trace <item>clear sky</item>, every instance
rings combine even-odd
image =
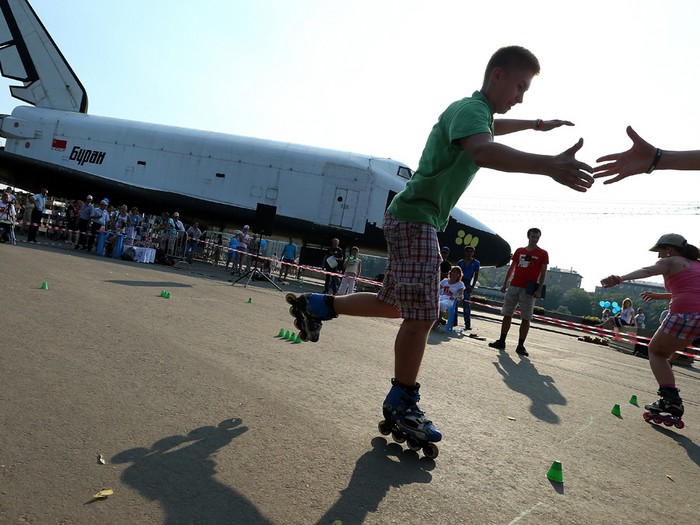
[[[522,103],[504,116],[511,118],[571,119],[577,126],[545,133],[530,131],[498,138],[507,145],[531,152],[557,154],[584,137],[578,158],[592,165],[602,155],[629,148],[625,127],[629,124],[654,145],[668,149],[700,149],[698,89],[700,78],[698,65],[700,4],[697,0],[616,0],[579,2],[503,0],[492,2],[388,0],[203,0],[195,3],[190,0],[32,0],[33,7],[87,89],[91,114],[181,126],[318,146],[396,159],[415,168],[432,125],[448,104],[480,88],[486,63],[496,48],[513,44],[525,46],[539,57],[542,69]],[[584,277],[583,287],[591,291],[602,276],[622,273],[653,262],[656,255],[647,251],[662,233],[683,233],[694,245],[700,243],[700,173],[661,171],[605,186],[599,181],[585,194],[578,194],[544,177],[481,170],[457,205],[498,232],[514,249],[526,243],[525,231],[533,225],[542,228],[541,246],[549,251],[551,266],[575,270]],[[8,113],[21,102],[9,97],[9,80],[0,79],[0,112]]]

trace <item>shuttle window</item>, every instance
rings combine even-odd
[[[146,161],[140,161],[142,160],[138,161],[137,162],[138,165],[142,165],[144,166],[146,165]]]
[[[412,178],[414,172],[410,168],[402,166],[401,165],[398,169],[398,175],[403,178],[408,179]]]
[[[216,177],[221,178],[225,178],[225,174],[223,173],[216,173]]]

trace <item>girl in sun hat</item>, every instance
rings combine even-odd
[[[682,350],[700,335],[700,251],[680,234],[663,234],[650,250],[658,253],[658,261],[653,265],[639,269],[623,275],[611,275],[601,280],[603,287],[611,287],[629,280],[645,278],[656,275],[663,275],[664,284],[669,293],[642,292],[641,296],[644,301],[657,300],[671,300],[669,314],[663,321],[649,343],[649,359],[650,367],[659,385],[660,399],[653,403],[646,405],[646,409],[656,413],[663,412],[680,419],[684,412],[684,406],[675,382],[675,377],[668,359],[677,351]]]

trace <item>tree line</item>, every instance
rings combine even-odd
[[[616,302],[621,305],[626,296],[614,290],[607,290],[603,293],[587,292],[579,287],[566,290],[559,286],[548,286],[545,299],[537,301],[536,305],[549,311],[582,317],[601,317],[603,308],[598,304],[602,301]],[[635,310],[639,307],[643,307],[646,318],[646,328],[654,330],[659,327],[659,318],[662,312],[668,308],[669,301],[659,301],[643,302],[640,297],[631,297]],[[481,286],[492,288],[499,288],[503,283],[508,267],[501,268],[483,268],[479,274],[479,282]],[[477,288],[474,295],[479,295]]]

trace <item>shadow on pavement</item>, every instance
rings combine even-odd
[[[681,434],[674,430],[658,425],[650,423],[653,429],[671,438],[684,448],[685,448],[689,458],[697,464],[700,468],[700,446],[695,443],[689,438],[682,434]]]
[[[110,461],[118,464],[131,463],[122,474],[122,481],[139,491],[147,499],[159,502],[165,513],[165,524],[187,523],[228,524],[234,519],[239,523],[271,524],[248,499],[214,479],[216,463],[211,456],[247,430],[240,419],[227,419],[215,426],[201,427],[186,434],[167,437],[156,442],[149,448],[135,448],[116,454]]]
[[[105,280],[106,283],[118,284],[127,286],[140,287],[152,287],[159,288],[163,287],[180,288],[191,288],[191,285],[169,281],[147,281],[125,280]]]
[[[436,467],[434,460],[423,457],[419,458],[417,453],[409,450],[396,443],[387,443],[385,438],[375,437],[371,442],[373,448],[359,458],[347,488],[342,491],[338,500],[317,522],[318,525],[326,525],[338,521],[344,524],[356,524],[363,523],[368,513],[375,512],[390,489],[413,483],[428,483],[432,481],[432,475],[428,472]]]
[[[558,415],[551,409],[549,405],[566,405],[566,399],[559,391],[554,384],[554,379],[550,376],[540,374],[529,358],[519,358],[519,362],[515,362],[505,350],[499,350],[498,362],[494,362],[495,367],[502,376],[505,383],[511,390],[523,394],[531,399],[530,413],[546,423],[557,424],[561,421]]]

